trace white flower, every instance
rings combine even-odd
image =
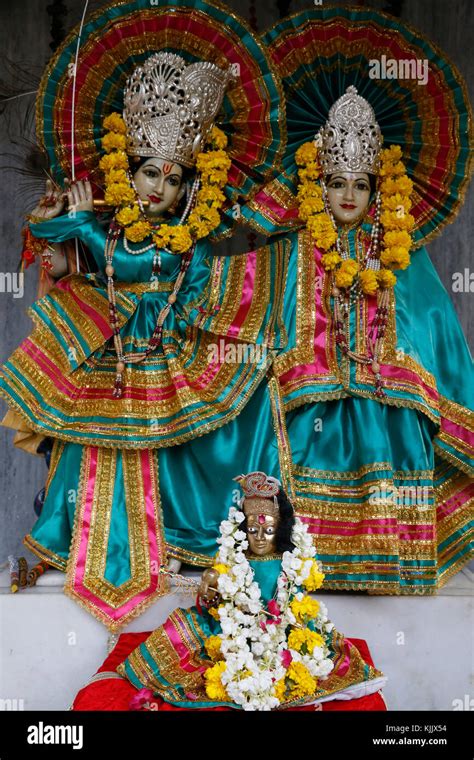
[[[273,684],[284,677],[285,671],[281,661],[281,651],[288,648],[286,630],[297,621],[288,605],[293,597],[300,599],[304,596],[298,589],[311,570],[314,553],[313,541],[306,527],[300,520],[296,521],[293,533],[294,551],[282,554],[282,571],[277,581],[276,599],[282,611],[281,621],[261,629],[260,622],[267,619],[263,611],[260,588],[254,580],[254,574],[244,553],[248,545],[244,532],[237,527],[244,518],[242,511],[232,508],[229,512],[229,520],[222,523],[218,561],[229,566],[232,570],[227,574],[219,577],[218,585],[223,601],[219,611],[221,623],[221,651],[227,665],[222,677],[230,699],[245,710],[255,710],[264,711],[274,709],[280,704],[273,694]],[[325,647],[319,647],[310,656],[292,651],[294,660],[304,662],[315,676],[329,673],[333,666],[327,656],[330,651]],[[322,630],[327,622],[326,609],[322,604],[320,613],[314,622]],[[248,676],[242,678],[243,672],[249,672]]]
[[[224,574],[219,576],[217,584],[220,594],[232,596],[236,593],[238,589],[237,585],[233,582],[228,574]]]
[[[326,676],[332,671],[334,667],[334,663],[329,659],[326,659],[319,663],[319,672],[320,676]]]
[[[321,661],[324,657],[325,653],[325,648],[321,647],[314,647],[312,654],[313,659],[317,662]]]
[[[229,635],[233,635],[239,627],[236,624],[229,620],[221,620],[221,625],[223,633],[228,636]]]
[[[220,532],[222,536],[227,536],[231,534],[232,534],[235,529],[233,524],[227,520],[223,520],[220,525]]]
[[[249,596],[252,600],[255,600],[260,598],[260,589],[257,583],[253,582],[249,588],[248,592]]]

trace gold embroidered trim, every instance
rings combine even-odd
[[[282,484],[291,502],[295,497],[292,473],[292,458],[291,449],[286,424],[286,420],[281,399],[281,392],[279,384],[271,369],[268,374],[268,390],[270,397],[273,425],[278,447],[278,453]]]
[[[29,534],[23,538],[23,543],[28,549],[42,560],[46,562],[53,567],[63,572],[66,571],[67,560],[42,545],[38,542]]]
[[[166,545],[166,549],[168,557],[172,557],[192,566],[205,567],[213,566],[214,558],[206,555],[194,552],[191,552],[178,546],[167,543]]]
[[[164,546],[157,458],[153,450],[145,452],[121,450],[129,535],[130,561],[130,579],[117,586],[105,579],[108,539],[112,515],[114,492],[116,488],[121,489],[121,483],[116,478],[116,462],[119,451],[97,448],[97,464],[90,518],[90,532],[87,547],[86,564],[82,586],[113,609],[117,609],[149,589],[151,582],[151,571],[146,503],[147,496],[153,500],[158,557],[164,565],[166,561]],[[77,589],[75,580],[78,564],[90,474],[92,448],[84,447],[71,546],[67,568],[65,593],[80,603],[112,631],[120,630],[129,620],[138,615],[158,598],[169,591],[168,580],[160,576],[155,590],[115,621],[95,603],[86,597]],[[151,494],[146,495],[141,460],[142,455],[147,457],[151,476]]]

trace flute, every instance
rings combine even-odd
[[[104,199],[93,199],[93,204],[95,208],[99,208],[103,207],[114,208],[111,205],[106,203]],[[142,200],[141,202],[144,207],[146,207],[150,205],[150,201],[146,200]]]
[[[62,198],[63,200],[67,200],[67,194],[65,191],[62,195],[54,197],[55,196],[48,196],[41,201],[40,200],[40,205],[46,207],[50,206],[54,206],[57,202],[58,198]],[[93,206],[96,208],[114,208],[113,204],[106,203],[104,199],[93,199]],[[150,204],[150,200],[141,200],[142,207],[148,207]]]
[[[17,558],[13,555],[9,555],[8,558],[9,567],[10,575],[10,588],[12,593],[16,593],[19,588],[19,566]]]

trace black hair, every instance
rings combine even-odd
[[[279,522],[276,534],[276,540],[275,545],[278,553],[282,553],[286,551],[292,551],[295,547],[291,539],[292,532],[295,522],[294,509],[284,490],[280,488],[277,495],[277,500],[279,508]],[[245,518],[240,525],[241,530],[246,531],[247,527],[247,518]]]
[[[276,535],[276,547],[278,552],[282,553],[286,551],[291,551],[296,547],[291,539],[292,532],[295,522],[294,509],[284,490],[280,487],[277,498],[280,514],[280,520]]]

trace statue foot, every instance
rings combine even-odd
[[[182,564],[180,560],[174,558],[170,558],[168,562],[167,568],[169,572],[175,573],[179,573]]]

